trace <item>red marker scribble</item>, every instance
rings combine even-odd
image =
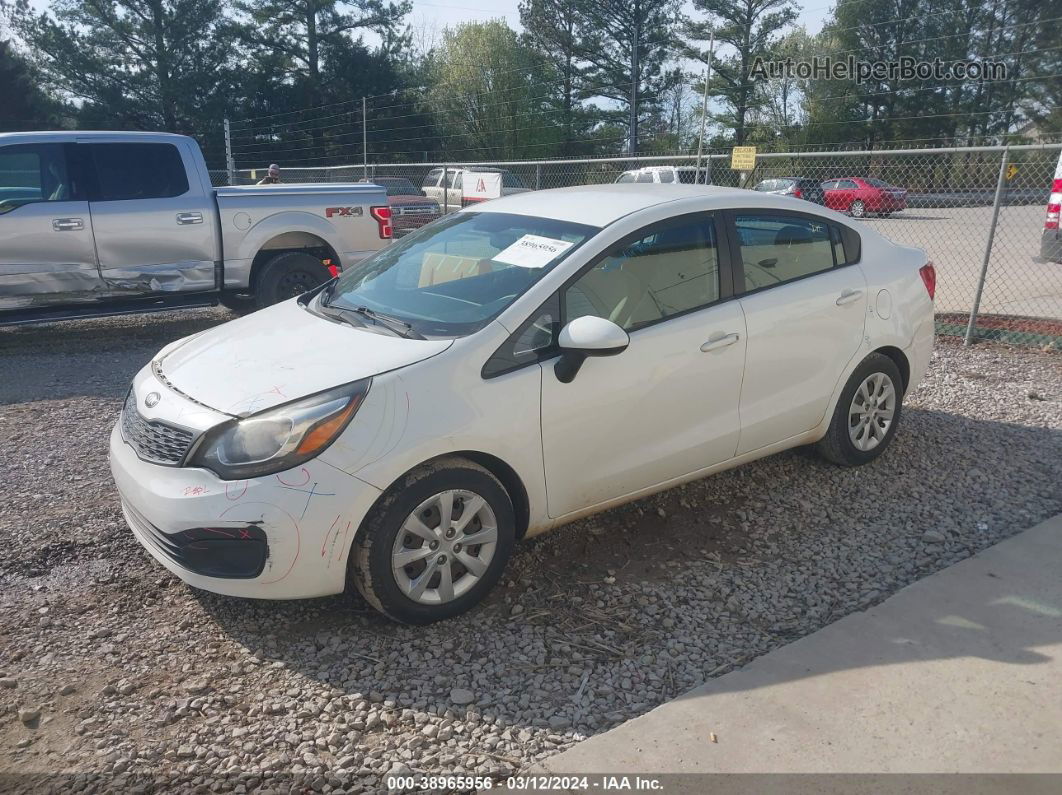
[[[321,549],[320,551],[321,557],[325,557],[325,548],[327,544],[328,538],[332,531],[335,528],[341,517],[337,516],[330,527],[322,543]]]
[[[244,480],[243,481],[227,482],[225,488],[225,492],[226,498],[232,501],[238,500],[246,494],[248,487],[248,481]]]
[[[298,487],[306,485],[310,480],[310,474],[305,467],[301,467],[300,471],[304,474],[305,478],[301,483],[294,483],[285,481],[280,475],[276,475],[277,480],[282,484],[289,487]]]
[[[207,489],[203,486],[189,486],[184,488],[184,496],[199,496],[207,493]]]

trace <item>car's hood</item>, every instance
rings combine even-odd
[[[294,299],[197,334],[162,350],[154,367],[172,387],[206,406],[236,416],[243,416],[336,386],[403,367],[441,353],[452,344],[452,340],[412,340],[329,321],[311,313]]]

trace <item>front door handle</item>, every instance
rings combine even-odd
[[[723,335],[714,335],[706,342],[699,347],[702,352],[707,352],[723,348],[732,345],[739,341],[740,337],[739,333],[730,333]]]
[[[840,306],[851,303],[859,299],[862,295],[862,291],[860,290],[845,289],[836,300],[836,305]]]
[[[80,218],[60,218],[52,220],[52,226],[54,231],[75,231],[84,229],[84,221]]]
[[[203,223],[203,215],[199,212],[189,212],[185,213],[178,213],[176,217],[177,223],[180,225],[184,225],[199,224]]]

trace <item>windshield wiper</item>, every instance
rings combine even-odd
[[[427,339],[423,335],[416,331],[412,325],[398,318],[377,312],[365,306],[359,306],[349,310],[357,313],[385,327],[406,338],[422,340]]]

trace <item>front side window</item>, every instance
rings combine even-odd
[[[699,216],[656,228],[639,238],[621,243],[565,290],[565,323],[581,316],[592,315],[609,319],[629,331],[713,303],[719,299],[719,275],[715,228],[710,216]]]
[[[438,168],[430,171],[424,178],[422,185],[425,188],[438,186],[443,170]]]
[[[674,176],[672,172],[667,170],[658,172],[659,176],[659,181],[662,183],[674,183]]]
[[[619,178],[617,179],[617,183],[631,183],[635,182],[635,174],[628,172],[621,174]]]
[[[787,282],[831,269],[835,266],[833,250],[834,245],[829,226],[824,222],[801,216],[773,214],[738,213],[735,217],[735,226],[740,246],[744,278],[744,290],[749,291]]]
[[[88,148],[95,168],[97,184],[92,201],[116,201],[173,198],[188,193],[189,187],[186,172],[178,149],[173,144],[141,143],[102,143],[98,144],[78,144]]]
[[[596,227],[565,221],[502,213],[464,212],[447,216],[394,243],[346,271],[326,298],[328,306],[351,310],[362,307],[400,319],[421,334],[431,336],[463,336],[482,328],[586,240],[599,231]]]
[[[648,172],[642,172],[637,175],[636,182],[641,183],[650,183],[654,182],[652,173]]]
[[[0,215],[8,213],[26,204],[45,202],[68,201],[77,198],[75,188],[68,172],[63,144],[28,144],[0,147]]]

